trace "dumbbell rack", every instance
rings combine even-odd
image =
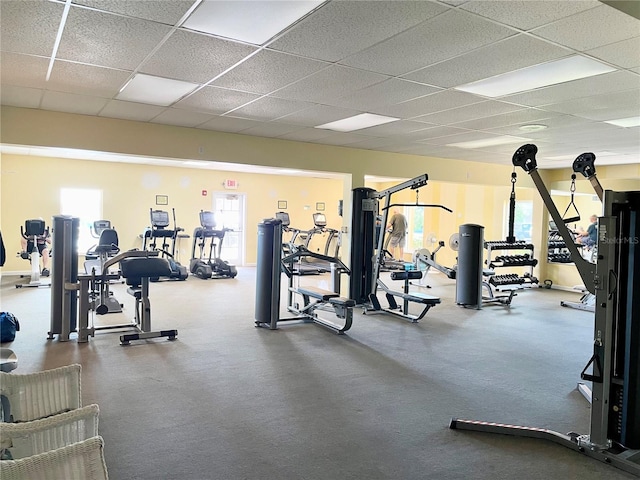
[[[518,241],[511,243],[504,241],[484,241],[484,247],[487,251],[487,267],[491,270],[504,267],[525,267],[529,269],[522,275],[515,274],[491,275],[487,282],[498,289],[502,287],[512,287],[523,288],[538,283],[537,278],[533,276],[533,269],[538,263],[533,254],[534,250],[534,245],[523,241]],[[530,253],[503,255],[504,251],[525,251]],[[502,253],[500,255],[493,255],[498,252]]]
[[[568,249],[564,241],[557,231],[551,230],[549,232],[547,246],[548,250],[547,259],[548,263],[561,263],[565,264],[569,263],[573,263]]]

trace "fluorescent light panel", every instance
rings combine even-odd
[[[497,97],[530,90],[615,71],[615,69],[597,61],[578,55],[568,57],[554,61],[532,66],[456,87],[455,89],[488,97]]]
[[[355,116],[317,126],[314,128],[332,130],[342,132],[349,132],[361,129],[398,121],[398,118],[366,113],[363,113]]]
[[[205,0],[184,23],[183,27],[194,30],[254,44],[261,45],[314,9],[325,0],[281,1],[229,1]]]
[[[199,86],[199,85],[188,82],[163,78],[144,74],[136,74],[130,82],[129,81],[116,97],[116,99],[154,105],[165,106],[169,106]]]
[[[530,139],[520,137],[508,136],[501,136],[497,137],[493,137],[479,140],[463,142],[453,143],[445,146],[469,149],[480,149],[480,148],[493,146],[502,145],[513,143],[519,143],[531,141]]]
[[[640,115],[635,117],[631,117],[620,119],[605,121],[605,122],[613,125],[627,128],[640,126]]]

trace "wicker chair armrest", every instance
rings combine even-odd
[[[12,459],[18,459],[63,447],[98,435],[98,423],[99,409],[98,405],[94,404],[84,407],[45,418],[28,422],[14,423],[0,423],[0,448],[4,449],[3,456]]]
[[[39,372],[26,374],[20,374],[0,372],[0,394],[6,397],[8,401],[10,412],[3,412],[4,421],[19,422],[35,420],[82,407],[81,394],[81,365],[75,364]]]
[[[96,436],[58,449],[15,460],[5,460],[0,462],[0,477],[4,480],[47,480],[54,479],[77,480],[109,480],[103,450],[104,443],[102,437]]]

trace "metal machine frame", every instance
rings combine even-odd
[[[589,435],[580,435],[572,432],[565,434],[546,429],[452,418],[449,428],[547,439],[640,477],[640,299],[636,294],[640,277],[640,191],[620,192],[604,191],[595,177],[594,154],[582,154],[573,166],[584,171],[604,204],[603,214],[598,223],[598,260],[595,266],[582,258],[546,187],[539,174],[535,157],[538,149],[535,145],[528,144],[518,148],[513,157],[513,165],[521,167],[529,173],[571,253],[572,258],[588,291],[596,295],[594,339],[594,353],[581,375],[582,379],[592,383],[591,423]],[[592,374],[586,373],[592,367]]]
[[[365,305],[365,313],[381,311],[401,317],[414,323],[423,318],[430,308],[440,303],[440,298],[418,292],[408,292],[409,279],[418,279],[418,277],[400,273],[394,277],[400,280],[406,280],[402,292],[394,291],[380,279],[380,273],[384,263],[385,228],[388,222],[389,211],[392,207],[401,206],[441,208],[449,212],[453,212],[443,205],[425,204],[418,203],[418,189],[427,185],[428,175],[424,174],[380,192],[372,192],[371,196],[379,203],[384,198],[384,205],[381,209],[382,215],[380,233],[377,240],[377,245],[373,268],[372,283],[368,296],[370,306]],[[416,203],[391,203],[391,195],[409,188],[416,191]],[[424,308],[419,315],[413,315],[409,313],[409,302],[421,304]],[[382,307],[376,296],[378,288],[383,291],[389,304],[388,308]],[[402,299],[402,306],[397,304],[395,297]]]

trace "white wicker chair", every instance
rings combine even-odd
[[[108,475],[104,457],[102,437],[96,436],[89,439],[58,449],[16,460],[8,460],[0,461],[0,478],[6,480],[108,480]]]
[[[99,406],[94,404],[42,419],[29,422],[13,423],[0,423],[0,449],[2,449],[3,457],[14,460],[42,453],[76,443],[98,435],[98,424]]]
[[[23,422],[39,419],[81,407],[81,365],[76,364],[30,374],[20,374],[0,372],[0,395],[6,397],[7,402],[3,402],[3,411],[7,403],[10,412],[3,412],[2,420],[12,422]]]

